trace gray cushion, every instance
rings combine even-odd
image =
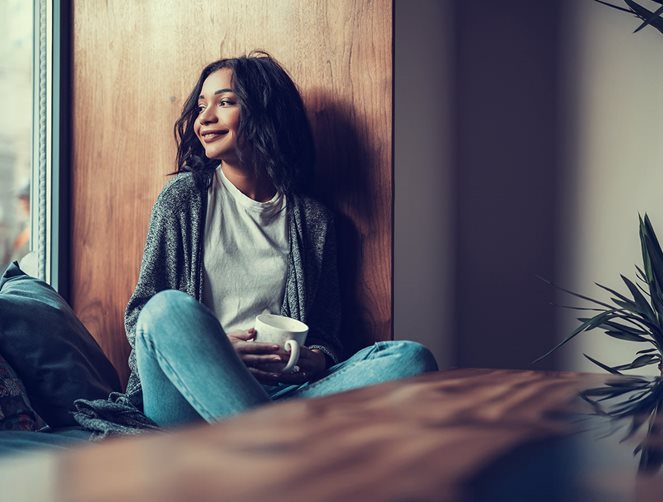
[[[105,399],[109,393],[121,389],[117,373],[96,342],[61,296],[46,283],[22,272],[16,262],[9,266],[0,280],[0,352],[13,368],[25,385],[32,405],[39,415],[52,427],[64,427],[77,424],[70,414],[75,399]]]

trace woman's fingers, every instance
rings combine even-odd
[[[280,347],[278,345],[266,343],[253,342],[238,340],[231,340],[236,352],[240,353],[251,354],[265,354],[270,353],[272,354],[278,352]]]
[[[326,368],[326,362],[324,354],[311,350],[306,347],[301,348],[299,360],[296,365],[296,370],[286,373],[282,372],[291,354],[282,349],[279,345],[275,344],[247,341],[246,335],[250,338],[254,335],[249,330],[240,337],[233,334],[228,335],[237,353],[248,369],[261,383],[273,383],[302,384],[314,377]]]
[[[270,372],[251,367],[248,367],[249,371],[262,383],[268,383],[272,384],[283,383],[295,385],[305,383],[308,379],[308,375],[301,373],[278,373]]]
[[[297,365],[299,366],[301,370],[310,375],[315,375],[322,371],[326,368],[326,359],[323,353],[309,349],[306,347],[302,347]]]
[[[254,338],[256,333],[254,328],[250,328],[252,329],[235,331],[227,334],[227,336],[232,339],[233,338],[246,341],[250,340]]]
[[[246,364],[262,365],[266,365],[273,364],[275,369],[282,368],[284,365],[280,356],[271,354],[241,354],[240,357]]]
[[[233,346],[236,352],[245,365],[250,366],[268,365],[272,364],[275,368],[280,369],[284,366],[283,361],[284,357],[287,357],[278,345],[274,344],[253,342],[249,341],[233,340]]]

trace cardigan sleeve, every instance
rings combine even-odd
[[[309,296],[307,320],[310,329],[307,341],[307,346],[321,351],[335,363],[341,362],[342,354],[342,345],[339,339],[341,312],[340,292],[337,263],[336,231],[333,218],[330,212],[324,211],[324,225],[316,225],[317,229],[324,229],[316,237],[313,242],[309,242],[308,259],[309,264],[317,264],[315,273],[309,269]],[[312,276],[317,276],[315,281],[311,281]]]
[[[126,334],[131,348],[128,364],[131,372],[126,392],[130,396],[140,391],[140,383],[136,366],[135,349],[135,330],[138,317],[145,304],[158,292],[169,289],[187,289],[181,284],[182,270],[185,264],[184,255],[184,246],[180,219],[171,194],[171,185],[167,185],[157,199],[152,211],[137,284],[126,308],[124,321]]]

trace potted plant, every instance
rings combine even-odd
[[[621,374],[621,371],[639,368],[650,365],[657,365],[663,375],[663,253],[647,214],[640,220],[640,236],[642,252],[643,268],[637,267],[637,280],[633,281],[622,275],[623,280],[629,291],[630,297],[600,284],[596,284],[611,294],[610,304],[560,288],[573,295],[593,303],[594,307],[571,307],[586,312],[596,312],[592,317],[583,316],[578,318],[581,323],[568,337],[534,362],[539,361],[581,333],[597,329],[602,330],[607,336],[648,345],[648,347],[638,351],[631,362],[611,367],[594,359],[586,354],[583,355],[597,365],[612,373]],[[663,34],[663,0],[649,0],[661,5],[655,10],[650,10],[634,0],[623,0],[625,8],[603,0],[594,0],[604,5],[630,14],[640,19],[642,23],[634,30],[634,34],[650,25]]]
[[[561,288],[568,293],[592,303],[592,307],[573,307],[588,314],[578,318],[580,325],[560,343],[537,360],[542,359],[581,333],[599,329],[607,336],[640,344],[646,347],[636,351],[631,362],[615,366],[610,366],[584,354],[592,362],[608,372],[621,375],[623,371],[656,364],[663,375],[663,252],[650,220],[647,214],[639,218],[639,229],[642,257],[642,267],[636,266],[637,276],[635,281],[620,275],[629,293],[624,294],[601,284],[596,285],[611,294],[610,300],[605,302]],[[620,421],[631,419],[625,436],[619,442],[632,438],[643,425],[647,424],[646,435],[635,448],[634,455],[640,454],[638,472],[653,475],[663,466],[663,453],[658,445],[660,434],[660,418],[663,413],[663,378],[652,379],[633,376],[606,382],[605,386],[583,390],[580,395],[592,408],[597,415]],[[663,0],[649,0],[662,6],[652,11],[632,0],[624,0],[626,8],[601,0],[594,1],[631,14],[643,20],[634,32],[651,25],[663,34]]]
[[[537,362],[567,343],[581,333],[597,329],[603,331],[605,335],[615,338],[643,344],[647,347],[637,351],[634,358],[631,362],[612,367],[584,354],[590,361],[613,374],[621,374],[621,371],[639,368],[650,365],[657,365],[661,370],[663,358],[663,252],[647,214],[639,218],[643,268],[636,266],[637,278],[634,282],[622,274],[621,277],[629,292],[628,296],[616,290],[597,283],[599,287],[611,294],[610,303],[598,300],[563,288],[558,288],[572,295],[593,303],[592,307],[570,307],[586,313],[593,312],[592,316],[582,316],[578,318],[581,323],[571,334],[545,354],[533,362]]]

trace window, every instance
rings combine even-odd
[[[68,165],[69,122],[67,113],[61,112],[69,99],[67,82],[70,58],[69,27],[62,20],[70,20],[71,0],[0,0],[0,117],[0,261],[1,273],[10,260],[19,260],[24,271],[47,281],[62,293],[66,275],[67,243],[65,238],[67,217],[66,196],[67,185],[61,166]]]
[[[33,3],[22,0],[7,0],[0,3],[0,108],[1,112],[0,117],[0,268],[4,270],[9,261],[22,259],[30,251],[30,207],[32,158],[33,40]]]

